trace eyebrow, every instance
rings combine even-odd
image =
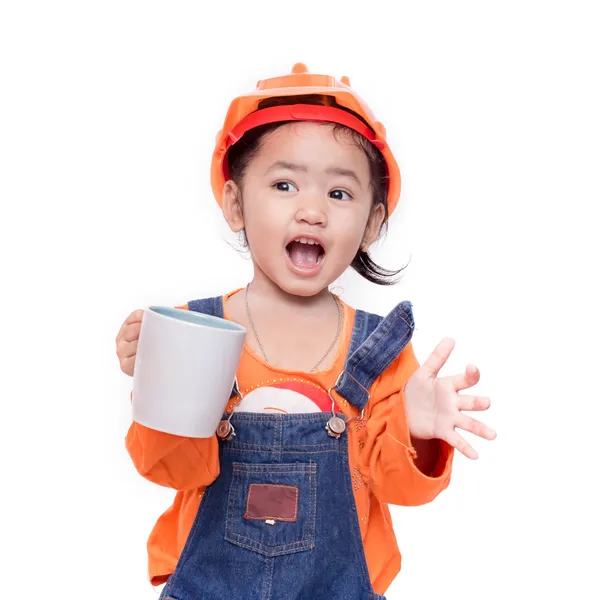
[[[287,170],[307,172],[308,168],[304,165],[302,165],[295,163],[288,162],[286,161],[278,160],[269,167],[265,173],[266,174],[278,168],[289,169]]]
[[[361,188],[361,183],[357,175],[353,170],[337,167],[331,167],[326,170],[326,174],[334,174],[348,177],[356,181],[356,182]]]
[[[278,160],[269,167],[265,173],[266,174],[278,168],[288,169],[293,171],[308,172],[308,167],[297,163],[293,163],[286,161]],[[330,167],[324,171],[328,174],[340,175],[348,177],[352,179],[361,187],[361,181],[354,170],[338,167]]]

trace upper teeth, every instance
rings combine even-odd
[[[300,238],[296,239],[297,242],[307,244],[314,245],[318,245],[318,241],[317,243],[315,240],[307,238]]]

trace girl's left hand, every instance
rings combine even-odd
[[[486,397],[458,394],[457,392],[473,386],[480,380],[479,370],[473,365],[468,365],[465,372],[457,375],[438,378],[438,373],[447,360],[456,343],[452,338],[444,338],[436,347],[432,353],[407,382],[404,389],[405,404],[411,436],[422,439],[442,439],[471,459],[478,459],[477,453],[454,428],[459,428],[491,441],[496,437],[496,433],[484,424],[462,413],[461,411],[484,411],[490,407],[490,399]]]

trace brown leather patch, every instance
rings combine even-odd
[[[298,503],[298,487],[290,486],[267,484],[251,484],[249,490],[246,509],[244,516],[245,519],[256,520],[275,520],[289,522],[295,522],[297,519]]]

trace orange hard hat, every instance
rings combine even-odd
[[[401,180],[399,168],[386,140],[386,131],[381,122],[377,121],[368,106],[352,89],[348,77],[343,77],[338,81],[332,76],[309,73],[307,67],[300,62],[293,66],[291,74],[259,81],[256,90],[238,97],[232,101],[227,112],[223,127],[218,133],[211,166],[211,185],[217,202],[221,205],[223,187],[228,177],[227,153],[229,148],[242,137],[246,131],[267,123],[298,120],[305,121],[316,121],[340,123],[362,134],[380,150],[386,162],[388,174],[388,209],[390,215],[397,205],[400,194]],[[266,99],[308,95],[321,95],[333,97],[340,108],[302,103],[268,107],[259,109],[259,103]],[[344,109],[349,109],[361,117],[363,121]]]

